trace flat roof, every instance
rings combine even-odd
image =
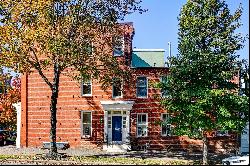
[[[144,51],[147,52],[145,51],[149,52],[153,51],[154,52],[163,52],[167,50],[163,49],[142,49],[134,48],[133,51],[138,51],[136,52],[142,51]]]

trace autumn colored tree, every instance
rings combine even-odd
[[[249,119],[248,106],[248,97],[244,96],[239,96],[239,86],[232,80],[238,79],[238,74],[241,64],[238,60],[237,50],[240,50],[243,46],[245,38],[234,32],[241,25],[239,21],[242,13],[242,8],[240,7],[236,10],[234,14],[230,14],[227,4],[222,0],[188,0],[186,4],[182,7],[179,17],[178,48],[179,56],[170,58],[170,73],[166,84],[161,85],[168,91],[169,96],[162,100],[163,105],[173,114],[173,118],[170,120],[175,126],[173,130],[175,135],[188,135],[190,138],[203,139],[203,164],[207,164],[207,157],[208,147],[207,134],[212,131],[230,131],[240,133]]]
[[[0,126],[5,129],[12,129],[12,130],[16,129],[16,111],[12,104],[14,104],[18,102],[20,102],[21,97],[20,86],[20,78],[16,76],[17,77],[12,78],[12,76],[10,76],[10,74],[3,73],[1,69],[0,74]]]
[[[50,134],[51,144],[49,155],[52,157],[57,157],[56,138],[56,119],[58,91],[61,74],[66,74],[78,80],[84,80],[92,78],[100,81],[104,87],[111,82],[113,76],[119,77],[123,77],[124,73],[120,68],[120,64],[115,57],[113,57],[111,48],[122,43],[113,39],[123,36],[123,27],[117,22],[124,19],[126,15],[136,11],[143,12],[139,5],[140,0],[42,0],[24,0],[20,1],[2,0],[0,3],[0,12],[2,25],[0,27],[0,55],[1,53],[0,63],[22,73],[27,73],[37,71],[46,83],[51,88],[51,102],[50,106],[51,118],[51,130]],[[48,78],[44,72],[49,69],[53,69],[54,75],[52,79]]]

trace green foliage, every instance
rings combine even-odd
[[[243,46],[245,38],[234,32],[241,25],[239,21],[242,13],[241,5],[234,14],[231,14],[225,2],[220,0],[188,0],[183,7],[179,16],[179,40],[178,47],[179,55],[170,59],[171,64],[170,73],[168,78],[168,82],[164,87],[168,89],[169,97],[162,99],[162,103],[169,111],[173,113],[172,123],[176,125],[173,132],[177,135],[187,135],[193,138],[201,138],[203,132],[221,130],[225,130],[241,132],[249,118],[248,108],[248,97],[238,95],[239,87],[232,81],[234,76],[238,74],[241,64],[238,60],[237,50],[240,50]]]
[[[89,78],[96,79],[101,83],[103,88],[108,87],[114,76],[126,79],[127,71],[120,68],[121,64],[112,54],[113,47],[119,44],[112,41],[113,37],[128,35],[124,31],[127,25],[120,25],[118,21],[123,20],[126,15],[136,11],[143,12],[140,6],[140,0],[119,1],[109,0],[38,0],[34,1],[30,0],[15,1],[11,0],[0,0],[0,66],[5,66],[21,73],[28,73],[36,71],[48,86],[51,90],[51,102],[50,106],[51,118],[51,129],[50,133],[52,145],[50,150],[52,157],[57,152],[56,147],[56,124],[57,100],[59,92],[60,75],[64,74],[78,80]],[[48,70],[53,70],[53,79],[49,78],[47,74]]]

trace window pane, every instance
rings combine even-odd
[[[124,37],[122,36],[116,36],[118,37],[113,37],[113,46],[114,44],[113,49],[114,47],[113,55],[116,56],[122,56],[123,55],[124,41]]]
[[[147,126],[139,126],[137,127],[138,133],[137,131],[138,136],[147,136]]]
[[[82,122],[85,123],[91,123],[91,113],[83,113]]]
[[[82,115],[82,132],[83,136],[90,136],[91,134],[91,112],[83,112]]]
[[[162,120],[165,121],[166,119],[166,115],[168,114],[162,114]]]
[[[142,115],[142,123],[146,123],[146,115]]]
[[[138,136],[142,136],[142,127],[137,127],[137,132]]]
[[[162,125],[162,135],[167,135],[167,127],[164,125]]]
[[[121,114],[121,111],[113,111],[113,114]]]
[[[162,122],[163,120],[162,127],[162,135],[165,136],[171,136],[171,124],[167,124],[170,119],[170,114],[166,113],[164,114],[162,114]]]
[[[138,122],[136,123],[141,124],[146,124],[147,122],[147,117],[146,119],[147,115],[145,114],[138,114]]]
[[[123,51],[120,49],[114,49],[113,54],[115,56],[122,56],[123,55]]]
[[[83,124],[83,135],[90,135],[91,133],[91,128],[90,124]]]
[[[138,77],[137,80],[137,87],[143,87],[147,86],[147,81],[146,77]]]
[[[166,76],[161,76],[161,82],[166,83],[167,83],[168,79],[168,77]]]
[[[139,125],[142,121],[141,115],[139,114],[138,117],[137,122]]]
[[[147,97],[147,78],[145,77],[138,77],[137,80],[137,97]]]
[[[171,125],[167,125],[166,128],[167,132],[167,136],[171,136]]]
[[[91,94],[91,85],[89,84],[83,84],[82,87],[82,93],[83,95],[90,94]]]
[[[114,79],[113,86],[113,97],[121,96],[122,92],[121,94],[122,90],[121,92],[122,86],[122,84],[120,79]]]
[[[147,88],[143,88],[139,87],[137,89],[137,96],[140,97],[146,97],[147,95]]]
[[[167,97],[169,93],[167,89],[163,87],[161,90],[161,93],[162,97]],[[167,84],[168,80],[168,76],[162,76],[161,78],[161,82]]]

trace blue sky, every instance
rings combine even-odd
[[[133,22],[135,30],[135,34],[133,42],[133,47],[146,49],[149,48],[160,48],[168,50],[168,42],[171,42],[171,47],[172,55],[176,55],[178,53],[177,49],[178,39],[178,22],[177,18],[180,12],[181,7],[188,1],[186,0],[142,0],[141,6],[145,9],[149,9],[146,13],[140,14],[138,13],[134,13],[126,17],[125,21],[129,22]],[[243,9],[243,14],[241,18],[241,22],[243,25],[237,30],[244,35],[249,34],[249,0],[225,0],[230,10],[230,13],[234,13],[237,8],[238,8],[240,3],[242,3]],[[236,53],[240,54],[240,58],[248,59],[249,62],[249,39],[246,40],[245,47],[241,50]]]

